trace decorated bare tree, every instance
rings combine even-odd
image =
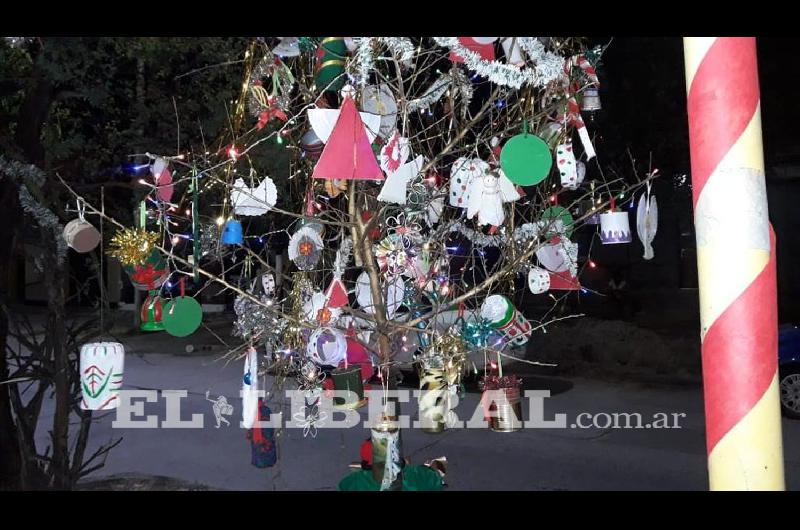
[[[145,154],[150,160],[150,175],[140,181],[147,194],[133,225],[109,217],[98,204],[86,204],[86,213],[100,213],[118,228],[109,247],[127,268],[135,285],[150,292],[142,310],[143,328],[184,336],[197,330],[203,319],[196,295],[211,284],[235,292],[235,332],[243,342],[227,355],[245,355],[245,425],[270,412],[251,392],[258,388],[258,348],[279,384],[291,376],[314,402],[327,382],[352,393],[335,401],[340,408],[364,405],[364,383],[376,372],[385,394],[394,385],[397,366],[416,364],[426,396],[420,403],[420,416],[429,431],[440,432],[448,422],[449,393],[456,390],[465,370],[484,364],[483,388],[500,392],[500,399],[487,404],[494,430],[519,429],[519,378],[502,372],[502,358],[525,359],[523,348],[535,331],[558,319],[553,307],[540,315],[525,315],[517,308],[520,290],[552,295],[553,305],[580,289],[578,247],[569,237],[584,224],[600,224],[599,237],[603,244],[631,242],[628,211],[620,206],[653,174],[606,177],[596,159],[591,133],[582,116],[599,109],[597,66],[602,51],[583,38],[485,37],[255,38],[245,52],[241,94],[231,105],[227,133],[199,145],[179,145],[176,153]],[[393,414],[387,407],[383,420],[373,428],[373,470],[381,489],[399,488],[402,466]],[[640,209],[640,233],[653,234],[655,209],[647,195]],[[269,446],[254,432],[254,463],[270,461]]]

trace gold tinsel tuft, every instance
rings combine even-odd
[[[142,229],[136,229],[126,228],[119,231],[112,237],[108,254],[119,259],[123,265],[136,265],[142,263],[148,258],[159,238],[159,234],[154,232],[148,232]]]

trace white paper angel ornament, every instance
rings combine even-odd
[[[651,195],[650,183],[648,182],[646,191],[640,198],[637,210],[637,232],[644,248],[643,258],[648,261],[654,257],[652,242],[656,234],[658,221],[658,209],[655,195]]]
[[[503,209],[503,203],[518,200],[520,196],[513,184],[499,171],[492,171],[472,180],[469,190],[469,198],[467,212],[467,217],[471,219],[478,214],[478,225],[486,225],[499,226],[504,222],[505,216]]]
[[[265,214],[277,203],[277,190],[275,184],[269,177],[265,177],[259,185],[254,188],[248,187],[242,178],[238,178],[234,183],[231,195],[231,200],[235,213],[242,216],[256,216]]]
[[[407,191],[408,183],[417,176],[423,167],[426,159],[422,156],[417,156],[413,161],[403,164],[395,171],[387,172],[387,177],[377,198],[379,201],[405,205],[407,200]]]

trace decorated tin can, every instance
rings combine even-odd
[[[356,398],[341,396],[335,396],[333,400],[335,408],[344,409],[356,409],[365,405],[364,390],[360,365],[355,365],[345,368],[339,368],[332,371],[331,374],[334,386],[334,391],[350,391],[356,394]]]
[[[105,410],[117,408],[119,391],[122,386],[124,365],[124,345],[114,342],[85,343],[81,348],[79,364],[82,395],[80,407],[84,410]]]
[[[430,433],[439,433],[444,431],[447,415],[449,411],[449,394],[444,369],[422,366],[420,377],[420,385],[421,395],[419,399],[419,415],[423,431]]]
[[[383,415],[378,423],[371,428],[372,458],[372,468],[373,478],[380,486],[381,491],[396,491],[402,489],[402,474],[405,463],[403,456],[399,425],[395,418]]]

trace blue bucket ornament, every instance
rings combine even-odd
[[[234,245],[243,243],[243,235],[241,222],[237,220],[230,220],[225,223],[221,239],[224,244]]]

